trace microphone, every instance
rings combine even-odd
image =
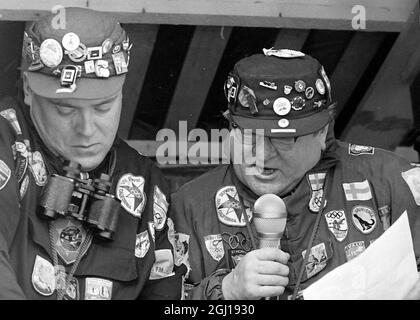
[[[259,241],[258,248],[271,247],[280,248],[280,240],[284,231],[287,219],[287,212],[285,204],[281,198],[274,194],[264,194],[255,201],[254,208],[253,219]]]

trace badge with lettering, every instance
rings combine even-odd
[[[415,202],[419,207],[420,205],[420,169],[418,166],[407,171],[400,173],[407,184],[414,198]]]
[[[0,112],[0,115],[4,118],[9,121],[16,133],[17,135],[22,134],[21,128],[17,119],[16,112],[14,109],[10,108]]]
[[[347,261],[349,261],[356,257],[357,256],[365,250],[365,246],[364,241],[358,241],[349,244],[345,246],[345,252]]]
[[[156,186],[154,188],[154,196],[153,209],[154,223],[155,227],[158,231],[162,230],[165,224],[167,213],[168,207],[169,205],[164,194],[159,188],[160,187]]]
[[[139,258],[143,258],[146,254],[148,251],[150,247],[150,243],[149,236],[147,230],[136,235],[135,254],[136,257]]]
[[[173,270],[174,266],[174,262],[172,252],[170,249],[162,249],[158,250],[155,250],[155,261],[151,269],[149,279],[152,280],[160,279],[172,276],[174,274]]]
[[[342,241],[346,238],[348,231],[348,226],[345,213],[344,210],[333,210],[328,212],[324,215],[327,222],[328,228],[338,241]]]
[[[225,253],[224,251],[223,242],[221,234],[216,234],[214,235],[208,235],[204,237],[204,239],[207,250],[211,256],[214,260],[219,261],[223,258]]]
[[[131,174],[124,174],[119,180],[117,184],[116,191],[117,198],[121,200],[121,204],[125,210],[134,216],[140,218],[145,206],[146,200],[146,195],[144,192],[144,187],[145,181],[142,176],[134,176]]]
[[[368,234],[373,231],[376,225],[377,220],[374,212],[372,208],[365,206],[364,206],[359,205],[352,208],[352,219],[353,223],[358,230],[364,234]]]
[[[349,144],[349,154],[355,156],[366,154],[367,155],[373,155],[374,153],[374,147],[369,146],[365,146],[354,144]]]
[[[231,268],[235,268],[243,257],[243,256],[247,254],[248,253],[244,250],[240,249],[228,249],[228,254]]]
[[[11,171],[4,161],[0,160],[0,190],[1,190],[5,187],[9,180],[11,175]]]
[[[112,281],[110,281],[105,279],[97,278],[86,278],[85,281],[85,300],[111,300],[112,296],[112,291],[113,285]]]
[[[32,275],[32,284],[35,290],[40,294],[44,296],[50,296],[53,294],[56,285],[55,272],[53,265],[47,260],[38,255],[37,255],[35,259]]]
[[[218,190],[215,197],[215,204],[218,216],[219,221],[227,225],[232,226],[245,226],[246,222],[245,218],[242,213],[242,207],[239,200],[239,196],[237,190],[235,186],[226,186]],[[245,210],[249,221],[253,220],[252,219],[252,211],[246,207]]]
[[[318,273],[322,270],[324,269],[327,264],[328,257],[325,245],[324,243],[320,243],[310,249],[310,252],[305,266],[306,270],[307,278],[310,278]],[[305,249],[302,253],[303,258],[305,258],[306,251]]]
[[[47,180],[47,173],[45,164],[42,156],[40,152],[38,151],[34,151],[29,158],[29,167],[37,185],[39,186],[43,186],[46,184]]]
[[[309,174],[308,177],[308,181],[312,191],[311,192],[311,198],[310,198],[308,206],[311,212],[317,213],[320,211],[322,204],[323,192],[323,188],[325,180],[326,174],[325,172],[321,172],[319,173]]]

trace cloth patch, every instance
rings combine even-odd
[[[78,281],[76,278],[72,277],[68,282],[66,288],[66,292],[63,298],[65,300],[78,300],[80,299],[79,292],[79,286]]]
[[[55,289],[56,283],[55,274],[55,270],[52,264],[47,260],[37,255],[35,259],[32,275],[32,284],[35,290],[40,294],[44,296],[51,296]]]
[[[354,144],[349,144],[349,148],[348,153],[351,155],[356,156],[365,154],[368,155],[373,155],[374,153],[375,148],[371,146],[365,146]]]
[[[214,235],[208,235],[204,237],[205,245],[209,253],[214,260],[219,261],[223,258],[225,253],[224,251],[223,242],[221,234],[218,234]]]
[[[235,186],[227,186],[218,190],[215,197],[215,203],[219,221],[227,225],[232,226],[246,226],[246,222],[245,218],[242,213],[242,208],[239,200],[239,196],[237,190]],[[252,212],[250,208],[246,207],[245,210],[249,220],[251,223],[252,217]]]
[[[150,242],[147,230],[136,235],[135,254],[136,257],[139,258],[143,258],[146,254],[148,251],[150,247]]]
[[[26,146],[23,142],[18,141],[17,140],[13,146],[12,145],[12,150],[15,163],[15,168],[17,180],[19,183],[22,180],[26,172],[28,166],[29,160],[29,153]]]
[[[306,270],[307,277],[308,279],[310,278],[324,269],[327,264],[328,257],[325,245],[324,243],[321,243],[311,248],[310,251],[308,259],[305,266]],[[305,258],[306,251],[305,249],[302,253],[303,259]]]
[[[169,204],[168,203],[165,194],[160,190],[158,186],[154,186],[154,193],[153,212],[155,228],[159,231],[162,230],[165,224]]]
[[[361,182],[345,183],[342,184],[343,188],[347,201],[351,201],[360,200],[364,201],[372,199],[372,196],[370,186],[368,181],[366,180],[365,180]]]
[[[9,180],[11,175],[11,171],[4,161],[0,160],[0,190],[1,190],[5,187]]]
[[[131,174],[124,174],[119,180],[117,184],[116,192],[117,198],[121,200],[121,204],[125,210],[134,216],[140,218],[145,206],[146,200],[146,195],[144,192],[144,187],[145,181],[142,176],[134,176]]]
[[[401,173],[402,176],[406,183],[407,183],[417,205],[420,206],[420,168],[418,167],[417,167]]]
[[[85,300],[111,300],[112,294],[113,282],[105,279],[97,278],[86,278],[85,281]]]
[[[37,185],[39,186],[43,186],[46,184],[47,180],[47,173],[45,164],[42,156],[40,152],[38,151],[34,151],[29,157],[29,165],[30,171],[31,171]]]
[[[311,188],[311,198],[310,198],[308,206],[311,212],[317,213],[320,211],[322,204],[324,181],[325,183],[326,172],[321,172],[323,173],[308,174],[308,182]]]
[[[364,234],[368,234],[373,231],[375,227],[377,222],[375,214],[372,208],[365,206],[360,206],[360,205],[352,208],[352,221],[356,228]]]
[[[342,241],[346,238],[348,231],[348,226],[346,216],[344,210],[334,210],[328,212],[324,215],[327,222],[328,228],[338,241]]]
[[[364,241],[357,241],[359,242],[354,242],[349,244],[345,246],[345,250],[347,261],[349,261],[356,257],[357,256],[365,250],[365,246]]]
[[[244,250],[240,249],[229,249],[228,252],[229,259],[231,268],[235,268],[243,257],[243,256],[247,254],[248,253]]]
[[[151,280],[159,279],[169,277],[174,275],[173,269],[174,267],[174,262],[172,252],[170,249],[161,249],[159,250],[155,250],[155,261],[151,269],[150,275],[149,278]]]

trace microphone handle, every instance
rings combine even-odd
[[[270,248],[276,248],[280,249],[281,245],[280,244],[280,238],[259,238],[259,246],[258,246],[260,249],[269,247]]]

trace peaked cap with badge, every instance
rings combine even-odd
[[[226,96],[229,106],[229,118],[240,127],[246,129],[264,129],[265,136],[278,137],[289,137],[305,135],[315,132],[323,127],[330,121],[329,110],[333,105],[331,98],[331,89],[329,80],[322,65],[315,58],[298,51],[287,49],[263,49],[264,54],[256,54],[245,58],[236,63],[233,70],[228,76],[224,86]]]
[[[51,14],[46,16],[41,19],[30,24],[25,30],[23,46],[23,69],[26,73],[30,88],[38,95],[48,98],[70,98],[93,99],[110,97],[116,93],[123,85],[128,68],[131,45],[129,39],[121,25],[110,15],[100,12],[83,8],[63,8],[64,19],[57,21],[57,15]]]

